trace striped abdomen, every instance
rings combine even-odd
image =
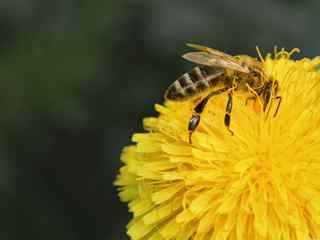
[[[220,82],[218,77],[222,76],[225,72],[225,70],[221,68],[218,68],[206,66],[199,66],[194,68],[189,72],[184,74],[171,84],[167,90],[165,94],[165,98],[169,100],[184,100],[212,87],[216,86]]]

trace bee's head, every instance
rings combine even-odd
[[[237,58],[241,65],[247,68],[249,68],[248,69],[250,73],[249,73],[251,77],[261,77],[261,76],[263,73],[262,68],[262,64],[257,59],[247,55],[238,55]]]
[[[250,67],[252,66],[256,66],[261,64],[257,59],[247,55],[239,55],[237,56],[236,56],[241,63],[241,64],[246,65]]]
[[[250,76],[254,78],[261,78],[263,75],[263,71],[261,69],[252,67],[250,69]]]

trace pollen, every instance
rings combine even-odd
[[[187,126],[195,104],[191,100],[180,102],[166,101],[163,105],[155,104],[158,117],[150,117],[143,120],[145,133],[137,133],[132,136],[133,145],[124,148],[121,157],[123,164],[115,182],[119,190],[121,200],[128,203],[129,210],[132,214],[132,219],[127,227],[127,232],[132,240],[252,240],[256,239],[269,240],[316,240],[320,238],[320,73],[317,69],[320,63],[320,58],[294,60],[290,59],[292,52],[281,51],[268,55],[262,61],[264,71],[269,78],[277,80],[282,101],[277,115],[273,117],[276,105],[270,103],[266,112],[262,111],[259,102],[246,104],[244,96],[235,93],[231,118],[232,135],[228,132],[223,122],[227,97],[223,94],[211,99],[202,114],[199,126],[192,136],[192,144],[189,143]]]

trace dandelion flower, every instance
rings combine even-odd
[[[222,94],[211,100],[201,116],[201,123],[192,136],[192,145],[188,140],[187,125],[194,105],[193,101],[175,102],[168,101],[161,105],[154,106],[159,116],[144,119],[145,133],[134,134],[132,140],[136,144],[124,148],[122,155],[123,165],[115,183],[119,187],[121,200],[127,202],[133,218],[127,227],[127,232],[132,240],[225,240],[252,240],[256,239],[285,240],[313,240],[320,239],[320,72],[316,69],[320,62],[320,58],[292,60],[289,53],[282,51],[273,56],[269,55],[263,60],[263,67],[267,75],[277,80],[279,84],[282,101],[277,117],[266,117],[265,113],[252,105],[245,105],[243,96],[235,94],[232,114],[231,129],[235,132],[232,137],[223,124],[225,110],[226,96]]]

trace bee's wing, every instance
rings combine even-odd
[[[230,69],[241,72],[245,73],[249,73],[249,70],[247,66],[243,66],[232,58],[227,58],[223,56],[217,55],[211,54],[213,53],[203,52],[191,52],[184,54],[182,57],[187,60],[201,65],[218,67]]]
[[[186,44],[186,45],[192,48],[196,49],[200,51],[209,53],[213,55],[219,56],[226,59],[230,59],[232,61],[234,60],[232,56],[228,54],[212,48],[197,44],[193,44],[190,43]]]

